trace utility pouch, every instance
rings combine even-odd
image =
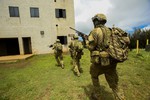
[[[100,55],[100,62],[102,66],[106,66],[110,65],[110,60],[109,55],[106,51],[102,51],[102,53],[101,51],[99,57]]]
[[[99,51],[93,51],[91,55],[91,63],[99,64],[100,62],[100,56],[98,55],[100,55]]]

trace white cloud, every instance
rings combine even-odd
[[[147,26],[142,29],[146,30],[150,29],[150,25]]]
[[[93,25],[91,19],[94,15],[100,12],[106,14],[107,14],[108,11],[112,6],[108,0],[88,0],[90,1],[84,0],[74,0],[75,6],[75,16],[76,28],[79,29],[80,29],[86,32],[91,30],[93,27]]]
[[[82,20],[82,21],[88,18],[88,17],[92,17],[94,13],[96,13],[100,12],[100,11],[104,13],[107,12],[108,7],[109,9],[110,3],[108,1],[104,0],[93,0],[89,1],[85,0],[74,0],[75,4],[75,9],[76,13],[75,11],[76,17],[79,17],[86,18]],[[81,19],[77,19],[77,21],[80,20],[81,22]],[[107,4],[107,6],[105,5],[102,4]]]
[[[138,27],[142,25],[150,25],[149,14],[150,16],[150,10],[149,12],[150,6],[150,0],[113,0],[74,0],[75,4],[75,16],[76,28],[84,32],[89,33],[92,28],[93,28],[93,24],[91,20],[92,17],[97,13],[104,13],[107,17],[108,20],[106,24],[107,26],[112,27],[113,24],[115,24],[115,26],[119,27],[125,30],[132,31],[134,27]]]

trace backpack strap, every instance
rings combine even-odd
[[[102,47],[102,51],[106,51],[109,46],[110,40],[110,36],[112,33],[107,31],[110,31],[108,29],[110,28],[106,29],[108,28],[105,26],[99,28],[102,30],[103,41],[101,49]],[[109,33],[110,33],[110,34],[109,35]]]
[[[106,36],[107,33],[105,28],[104,27],[100,27],[102,31],[103,36],[103,40],[102,47],[103,45],[102,49],[105,50],[105,48]]]
[[[98,34],[92,34],[95,35],[94,38],[95,36],[94,40],[96,44],[95,47],[96,45],[95,50],[100,51],[104,50],[103,49],[103,44],[102,44],[104,40],[103,36],[104,38],[102,30],[100,27],[98,27],[94,30],[96,31],[94,32]]]

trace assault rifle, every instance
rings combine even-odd
[[[68,27],[71,29],[75,31],[78,35],[78,36],[82,37],[83,41],[84,48],[86,45],[86,40],[88,39],[88,35],[86,35],[86,34],[75,29],[71,27]]]

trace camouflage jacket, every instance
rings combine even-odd
[[[70,48],[73,55],[73,57],[77,58],[75,57],[80,58],[81,58],[81,55],[83,55],[82,49],[83,51],[83,46],[81,42],[78,40],[74,40],[69,44],[69,48]]]
[[[53,47],[54,51],[55,54],[59,54],[62,53],[62,44],[60,43],[56,43],[58,42],[54,43]]]
[[[98,27],[93,29],[90,33],[88,37],[88,45],[87,46],[90,51],[97,51],[95,50],[100,51],[105,51],[105,50],[109,44],[110,41],[109,38],[111,34],[111,30],[105,26],[101,26],[103,27]],[[103,31],[106,31],[104,32],[108,34],[105,34],[104,35]]]

